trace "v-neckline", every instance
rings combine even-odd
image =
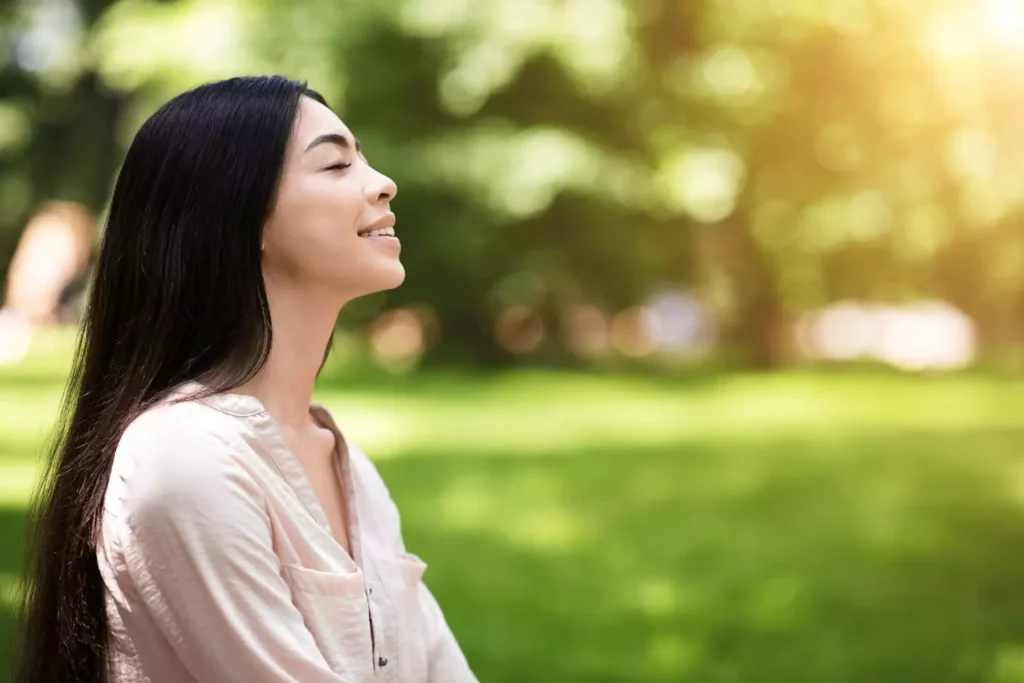
[[[342,552],[359,568],[363,568],[362,548],[360,540],[357,504],[347,445],[342,435],[328,412],[319,403],[311,403],[309,412],[317,424],[331,431],[335,438],[332,470],[341,485],[344,504],[345,532],[349,548],[345,548],[335,537],[324,509],[314,490],[311,480],[287,441],[275,418],[264,407],[261,412],[266,421],[265,437],[272,441],[268,446],[272,455],[285,475],[286,480],[296,493],[307,510]]]
[[[358,509],[356,485],[351,466],[347,443],[329,412],[318,402],[310,402],[309,414],[318,425],[331,431],[335,438],[332,469],[341,486],[344,501],[345,531],[350,548],[346,548],[335,537],[324,509],[315,492],[311,480],[287,441],[277,421],[257,397],[245,394],[219,393],[199,399],[212,407],[247,420],[254,428],[288,484],[312,518],[324,531],[345,557],[361,570],[364,566]],[[206,391],[205,386],[197,382],[189,382],[182,388],[186,391],[191,387]]]

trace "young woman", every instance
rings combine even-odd
[[[39,499],[16,680],[22,683],[150,682],[457,683],[476,681],[422,577],[426,565],[404,550],[397,510],[370,459],[345,439],[326,410],[310,400],[341,307],[357,297],[398,286],[404,278],[390,205],[396,185],[369,165],[356,139],[318,94],[282,77],[236,78],[199,87],[171,100],[143,125],[130,147],[116,184],[62,420],[65,426]]]

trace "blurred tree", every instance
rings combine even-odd
[[[325,94],[363,141],[372,162],[395,177],[408,286],[367,300],[344,312],[349,325],[368,323],[384,308],[426,302],[437,311],[444,337],[437,358],[496,364],[515,357],[495,342],[493,328],[500,312],[518,304],[539,315],[547,335],[528,359],[558,362],[573,358],[559,338],[565,312],[585,303],[613,311],[643,302],[662,288],[688,287],[714,307],[729,346],[750,364],[769,368],[790,361],[791,323],[804,312],[843,298],[895,301],[925,297],[945,297],[973,316],[990,348],[1016,343],[1024,333],[1017,314],[1024,306],[1024,249],[1020,240],[1024,132],[1017,117],[1024,99],[1024,18],[1017,29],[1000,0],[921,0],[902,4],[879,0],[744,2],[737,0],[516,0],[383,0],[337,5],[329,0],[278,3],[267,0],[44,0],[4,5],[0,19],[9,49],[0,76],[0,254],[33,207],[50,198],[70,198],[100,209],[120,152],[142,118],[170,95],[199,81],[241,72],[278,72],[305,79]]]
[[[6,4],[0,17],[6,51],[0,56],[0,173],[0,258],[0,274],[5,273],[16,239],[31,213],[45,201],[57,199],[80,203],[96,214],[103,208],[122,152],[116,128],[125,97],[103,84],[87,54],[86,39],[113,0],[45,0]]]

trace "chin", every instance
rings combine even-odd
[[[396,260],[395,262],[377,270],[366,278],[366,286],[364,294],[366,295],[389,290],[394,289],[402,285],[405,279],[405,270],[401,263]]]
[[[393,289],[399,287],[405,281],[405,269],[398,259],[388,262],[376,264],[372,267],[353,269],[348,272],[334,273],[328,286],[336,291],[346,299],[350,300]],[[337,275],[342,275],[342,279],[337,279]]]
[[[397,288],[404,283],[405,277],[405,271],[403,266],[398,262],[386,279],[387,281],[385,285],[380,288],[383,290],[388,290]]]

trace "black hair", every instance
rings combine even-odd
[[[302,84],[280,76],[233,78],[200,86],[171,99],[143,124],[131,144],[117,178],[74,361],[43,481],[34,500],[29,536],[21,631],[15,659],[15,683],[90,683],[107,681],[108,629],[104,590],[96,553],[104,498],[117,444],[128,423],[183,382],[195,379],[211,393],[229,390],[252,378],[265,365],[272,339],[269,306],[261,269],[260,243],[263,226],[273,206],[286,151],[302,96],[324,103],[323,97]]]

